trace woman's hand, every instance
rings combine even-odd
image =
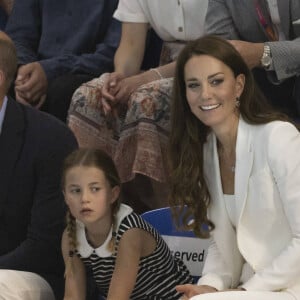
[[[102,88],[102,97],[110,101],[113,101],[115,97],[114,97],[118,88],[119,83],[126,77],[122,74],[117,72],[113,72],[109,74],[108,73]]]
[[[194,296],[202,294],[209,293],[218,292],[216,291],[218,290],[213,287],[205,285],[200,285],[186,284],[184,285],[178,285],[177,284],[176,289],[179,293],[183,293],[183,295],[181,298],[181,300],[187,300]]]
[[[131,94],[140,86],[145,83],[146,83],[143,79],[143,75],[141,74],[137,74],[139,75],[136,75],[125,78],[116,85],[113,90],[115,94],[114,95],[114,100],[113,100],[115,104],[120,103],[126,104],[128,101]]]
[[[122,74],[117,72],[112,72],[114,73],[107,74],[106,78],[103,84],[103,86],[101,90],[101,97],[100,99],[101,105],[105,115],[106,115],[112,112],[115,100],[115,95],[119,82],[123,80],[126,77]]]
[[[101,103],[105,114],[111,113],[113,111],[113,107],[120,103],[127,104],[131,94],[141,85],[148,82],[147,77],[143,73],[125,78],[125,76],[119,73],[114,72],[110,74],[110,75],[104,83],[101,93],[102,94]]]

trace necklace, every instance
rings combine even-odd
[[[225,152],[224,152],[223,148],[219,147],[219,158],[222,164],[233,173],[235,173],[235,153],[233,153],[233,155],[226,156]]]

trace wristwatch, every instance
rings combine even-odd
[[[264,49],[263,54],[261,60],[261,64],[263,68],[268,69],[270,66],[272,62],[271,51],[270,46],[266,45],[264,45]]]

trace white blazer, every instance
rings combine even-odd
[[[203,276],[198,283],[210,285],[220,290],[227,288],[236,287],[241,284],[247,290],[274,291],[287,290],[294,294],[297,300],[300,300],[300,135],[297,129],[291,124],[287,122],[276,121],[263,125],[251,125],[240,119],[238,129],[236,150],[235,191],[236,207],[238,216],[236,229],[232,228],[225,206],[220,177],[219,162],[217,153],[216,138],[214,134],[210,134],[204,148],[204,174],[211,196],[211,203],[208,210],[209,217],[214,223],[216,227],[212,234],[212,241],[203,270]],[[251,266],[254,272],[246,274],[245,265]]]

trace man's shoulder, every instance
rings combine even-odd
[[[25,123],[25,133],[26,139],[39,143],[44,144],[51,144],[54,148],[63,146],[67,147],[76,148],[78,144],[74,135],[67,125],[53,116],[44,112],[42,112],[34,108],[27,106],[23,106]]]
[[[39,131],[41,130],[54,131],[52,132],[59,131],[57,132],[72,134],[70,129],[67,126],[67,125],[55,117],[47,113],[38,110],[29,106],[25,106],[24,108],[26,120],[29,126],[34,128]]]

